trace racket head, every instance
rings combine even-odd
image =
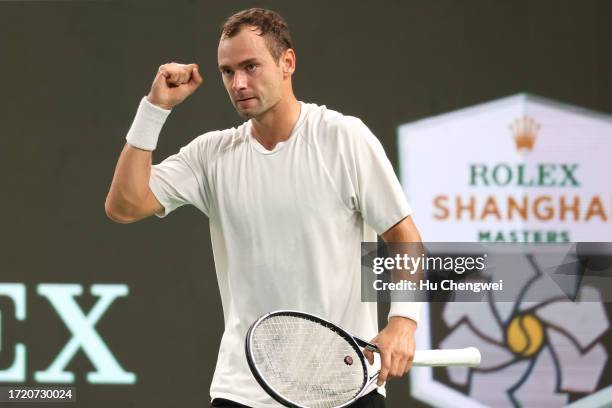
[[[245,345],[248,364],[255,378],[265,391],[278,402],[291,408],[339,408],[347,406],[360,397],[369,380],[366,360],[354,337],[338,326],[317,316],[301,312],[288,310],[280,310],[261,316],[249,329],[246,338]]]

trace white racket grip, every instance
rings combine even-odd
[[[474,367],[479,365],[481,361],[481,355],[479,350],[475,346],[462,349],[425,350],[416,350],[413,362],[413,366],[467,366]]]

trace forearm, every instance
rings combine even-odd
[[[170,111],[161,108],[152,104],[145,98],[142,98],[133,122],[126,137],[127,143],[123,149],[116,166],[113,180],[105,204],[107,216],[115,221],[124,223],[133,222],[146,217],[160,210],[160,205],[152,195],[149,185],[152,162],[152,152],[156,147],[158,137]]]
[[[424,249],[422,245],[420,235],[412,219],[409,215],[382,235],[386,243],[390,244],[389,250],[392,255],[398,254],[402,256],[407,255],[410,257],[420,257]],[[416,299],[410,299],[411,294],[407,295],[402,294],[399,299],[392,298],[388,318],[390,323],[395,318],[402,318],[411,320],[408,325],[414,330],[419,320],[421,305]],[[419,267],[419,270],[413,271],[393,271],[392,278],[394,282],[404,280],[417,281],[423,277],[423,271]]]
[[[405,375],[411,367],[415,349],[415,334],[419,318],[420,304],[404,298],[393,301],[393,295],[387,325],[372,341],[379,348],[381,355],[381,368],[377,382],[380,387],[389,377],[397,377]],[[391,255],[395,253],[403,253],[413,257],[422,245],[420,235],[410,216],[408,216],[381,235],[390,246],[389,251]],[[406,275],[401,273],[392,275],[392,280],[407,279],[414,279],[415,275],[410,274]],[[368,358],[373,362],[373,357],[370,352]]]
[[[143,208],[151,191],[149,187],[149,181],[151,172],[152,158],[152,152],[136,148],[126,143],[122,151],[116,166],[109,192],[106,199],[105,207],[107,215],[112,219],[119,222],[128,222],[135,220],[139,217],[139,209]]]

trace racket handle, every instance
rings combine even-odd
[[[479,350],[473,346],[461,349],[446,349],[424,350],[416,350],[413,361],[413,366],[428,366],[432,367],[439,366],[467,366],[474,367],[479,365],[481,361],[481,355]],[[376,353],[380,353],[379,349],[375,345],[365,341],[355,336],[354,338],[358,344],[368,350]]]
[[[416,350],[413,362],[413,366],[430,366],[434,367],[439,366],[467,366],[474,367],[479,365],[481,360],[481,355],[479,350],[475,346],[462,349],[423,350]]]

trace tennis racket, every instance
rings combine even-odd
[[[266,314],[253,323],[246,336],[246,355],[249,366],[255,378],[265,391],[278,402],[288,407],[297,408],[337,408],[346,407],[362,396],[378,376],[378,372],[370,376],[367,367],[367,363],[361,348],[379,352],[376,346],[350,334],[336,325],[317,316],[295,311],[282,310]],[[477,366],[480,362],[480,352],[475,348],[452,350],[416,350],[413,362],[413,366],[443,366],[458,365]]]

